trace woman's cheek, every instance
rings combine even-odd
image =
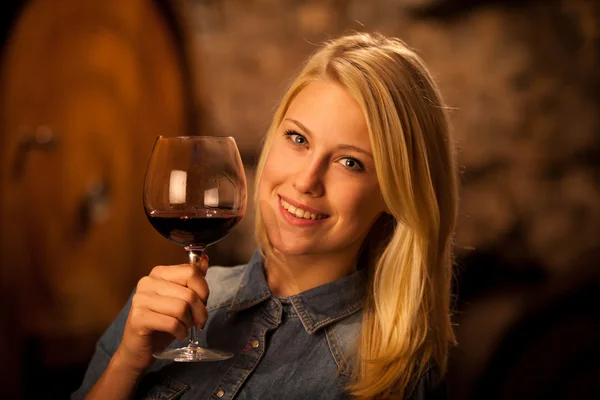
[[[382,208],[378,187],[374,185],[355,184],[346,186],[340,185],[330,192],[335,193],[339,200],[338,203],[343,210],[342,212],[350,218],[356,221],[361,221],[370,222],[372,215],[378,214]]]
[[[265,169],[268,169],[268,172],[271,179],[277,181],[281,181],[285,179],[288,175],[296,161],[295,156],[289,152],[280,151],[273,154],[274,155],[267,160],[267,162]]]

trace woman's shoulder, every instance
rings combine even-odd
[[[231,266],[213,266],[209,267],[206,276],[206,280],[208,284],[210,292],[207,303],[207,309],[210,310],[222,307],[230,304],[238,290],[245,273],[248,267],[248,264],[241,264],[243,265]]]
[[[357,344],[362,328],[362,322],[363,312],[360,310],[355,313],[333,323],[325,329],[326,334],[329,346],[332,354],[341,374],[350,377],[354,368],[354,359],[357,349]]]

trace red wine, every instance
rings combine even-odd
[[[243,215],[237,211],[218,209],[200,209],[191,211],[184,210],[162,211],[146,211],[146,215],[155,229],[168,239],[183,246],[205,247],[225,237],[229,232],[239,221]]]

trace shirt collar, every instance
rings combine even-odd
[[[319,329],[353,314],[362,309],[366,293],[367,281],[367,274],[365,269],[361,269],[347,276],[337,280],[289,297],[290,300],[306,331],[311,334]],[[229,308],[233,312],[242,311],[273,297],[265,277],[262,257],[258,251],[252,256],[236,294]]]

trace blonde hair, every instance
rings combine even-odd
[[[382,216],[363,244],[361,259],[366,261],[369,272],[369,288],[354,367],[354,377],[347,390],[357,398],[407,398],[418,380],[434,365],[441,376],[445,375],[449,343],[455,343],[450,318],[450,299],[452,272],[452,241],[457,211],[457,184],[456,167],[446,111],[438,89],[422,60],[400,40],[379,35],[355,34],[328,42],[310,58],[283,98],[266,136],[257,171],[257,186],[261,176],[274,134],[294,97],[311,81],[318,80],[334,82],[345,88],[362,108],[367,123],[381,194],[390,213]],[[257,206],[256,234],[259,247],[264,254],[270,253],[271,249],[260,213]],[[385,228],[383,238],[379,225]]]

